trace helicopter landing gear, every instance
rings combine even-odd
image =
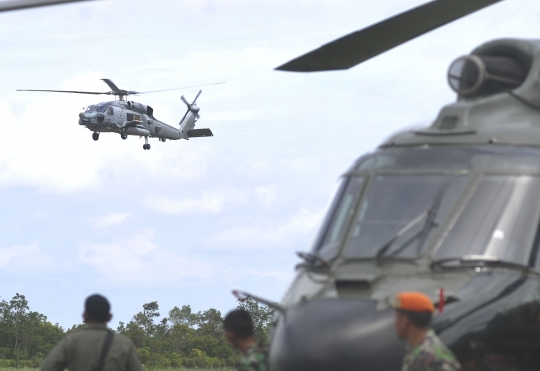
[[[94,132],[92,135],[93,140],[95,141],[99,140],[99,134],[98,132]]]
[[[143,145],[143,149],[146,150],[150,150],[151,147],[149,143],[148,142],[148,137],[145,137],[145,144]]]
[[[127,139],[128,135],[125,133],[121,133],[121,137],[123,140]]]

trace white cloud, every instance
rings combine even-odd
[[[287,219],[270,222],[260,222],[247,226],[231,227],[208,237],[205,242],[206,246],[214,249],[225,250],[254,250],[270,248],[281,248],[291,246],[295,239],[301,237],[306,237],[313,233],[316,226],[318,226],[322,217],[322,211],[312,212],[303,210]]]
[[[94,228],[104,228],[114,226],[118,226],[124,223],[128,218],[132,216],[130,213],[113,213],[105,215],[98,218],[90,218]]]
[[[261,270],[259,269],[252,269],[243,267],[241,268],[225,268],[221,269],[221,273],[223,274],[224,278],[228,282],[235,282],[243,280],[250,277],[265,278],[270,278],[275,279],[281,281],[289,281],[294,275],[294,271],[290,270],[285,271],[276,269]]]
[[[0,248],[0,267],[5,267],[9,265],[12,260],[19,258],[26,257],[35,254],[40,253],[39,245],[34,243],[29,245],[21,246],[23,245],[15,245],[13,246]]]
[[[88,245],[81,249],[77,259],[79,263],[87,264],[96,268],[108,279],[112,280],[116,283],[127,284],[176,284],[178,280],[193,278],[203,279],[212,277],[214,272],[209,264],[186,257],[171,250],[159,246],[153,242],[154,230],[149,229],[130,238],[117,240],[111,243],[98,243]]]
[[[242,202],[243,198],[240,192],[234,191],[230,191],[228,192],[206,192],[199,198],[188,198],[180,199],[165,197],[151,197],[146,200],[146,206],[158,212],[171,215],[183,215],[189,213],[207,213],[216,214],[221,212],[226,204]]]
[[[254,190],[259,200],[264,206],[268,207],[272,206],[277,198],[277,192],[276,187],[272,185],[273,186],[268,186],[258,187]]]

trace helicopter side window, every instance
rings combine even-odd
[[[101,113],[105,112],[105,111],[107,107],[108,106],[100,106],[97,108],[97,112]]]
[[[107,115],[112,116],[114,115],[114,110],[112,106],[109,106],[106,111]]]
[[[420,255],[428,246],[429,242],[458,200],[468,181],[468,176],[461,175],[379,175],[374,177],[363,201],[359,206],[344,251],[345,258],[363,258],[376,256],[386,244],[390,244],[384,252],[384,256],[414,257]],[[435,216],[433,223],[429,223],[420,217],[431,210]],[[399,233],[406,228],[406,233]]]
[[[355,204],[359,197],[364,183],[364,178],[355,176],[345,181],[334,200],[327,217],[324,223],[323,230],[325,230],[320,246],[317,253],[324,259],[329,259],[333,258],[341,243],[353,213]]]
[[[480,183],[450,232],[435,255],[435,259],[460,258],[470,256],[475,256],[500,259],[500,260],[519,264],[528,265],[530,256],[538,230],[540,214],[540,178],[529,176],[497,176],[485,176]]]

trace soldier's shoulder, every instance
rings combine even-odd
[[[241,360],[239,369],[242,371],[267,371],[267,358],[266,351],[260,347],[256,346],[251,349],[243,356]]]
[[[415,349],[405,357],[403,370],[410,371],[461,371],[461,366],[451,351],[436,335],[430,334],[429,336],[423,344]]]

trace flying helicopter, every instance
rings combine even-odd
[[[449,85],[457,94],[457,101],[444,107],[429,127],[405,130],[391,136],[372,153],[360,156],[343,175],[311,251],[298,253],[303,260],[297,267],[296,276],[279,305],[260,298],[253,298],[274,307],[279,312],[270,339],[269,362],[271,371],[400,370],[406,344],[396,338],[391,300],[399,291],[421,291],[431,297],[438,309],[433,328],[456,355],[465,370],[538,370],[540,365],[540,118],[540,40],[500,39],[484,43],[450,64],[447,77]],[[420,35],[473,12],[494,4],[500,0],[435,0],[324,45],[277,68],[286,71],[308,72],[347,69]]]
[[[148,142],[148,137],[156,137],[160,141],[184,139],[214,136],[209,128],[194,129],[195,124],[200,117],[199,113],[200,109],[195,103],[203,91],[199,91],[194,100],[190,104],[182,94],[181,99],[187,106],[187,110],[180,122],[178,128],[169,125],[155,118],[153,108],[144,104],[124,99],[130,95],[136,95],[192,88],[197,86],[141,92],[121,89],[109,79],[101,79],[108,85],[111,90],[107,92],[99,92],[31,89],[20,89],[16,91],[53,92],[98,95],[110,95],[118,97],[118,100],[100,103],[86,107],[79,115],[79,125],[84,126],[93,132],[92,137],[94,141],[99,140],[100,132],[109,132],[118,133],[123,140],[127,139],[129,135],[143,137],[145,138],[144,150],[150,150],[151,146]],[[223,82],[199,85],[200,86],[222,84]]]

